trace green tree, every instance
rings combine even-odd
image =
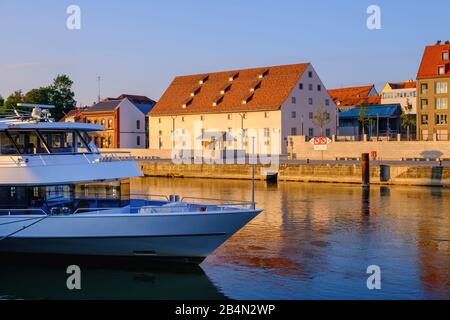
[[[54,105],[56,109],[52,110],[53,117],[58,120],[60,119],[71,110],[73,110],[76,106],[76,102],[74,99],[74,93],[72,90],[73,81],[66,75],[58,75],[53,81],[52,85],[48,87],[49,91],[49,98],[50,104]]]
[[[5,102],[3,97],[0,95],[0,107],[3,107],[4,103]]]
[[[368,120],[367,118],[368,108],[365,106],[361,106],[360,109],[358,117],[358,121],[360,122],[362,129],[362,136],[364,136],[366,134],[365,129],[366,124]]]
[[[23,101],[24,103],[33,104],[47,104],[47,105],[51,103],[51,90],[47,87],[42,87],[38,89],[33,89],[26,93],[24,97],[23,96]]]
[[[23,99],[24,97],[21,90],[17,90],[9,96],[6,100],[4,104],[5,109],[9,110],[13,110],[17,105],[19,103],[23,103]]]
[[[330,122],[330,115],[325,109],[323,106],[320,106],[316,113],[313,115],[313,119],[312,119],[315,124],[320,127],[321,136],[324,136],[323,131],[325,125]]]
[[[407,104],[402,112],[401,117],[401,126],[405,129],[407,130],[407,139],[410,140],[410,138],[411,128],[415,125],[416,121],[411,113],[413,107],[409,100],[408,99]]]

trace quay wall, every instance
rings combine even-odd
[[[376,152],[378,160],[393,160],[398,161],[406,159],[450,159],[450,141],[380,141],[354,142],[344,142],[336,141],[332,142],[326,147],[327,151],[318,151],[314,150],[314,145],[306,141],[304,136],[294,136],[288,138],[289,143],[288,152],[292,158],[300,159],[321,160],[334,160],[342,158],[360,158],[362,153],[367,153]]]
[[[139,164],[145,176],[159,177],[200,178],[250,180],[252,177],[252,166],[248,164],[232,164],[228,165],[224,164],[175,164],[171,162],[140,162]],[[391,166],[371,166],[371,183],[375,184],[392,185],[406,185],[450,187],[450,167],[399,165]],[[362,180],[361,175],[362,170],[360,165],[346,164],[281,164],[278,169],[278,181],[314,182],[327,183],[345,183],[360,184]],[[274,172],[270,166],[256,165],[255,178],[259,180],[266,180],[267,176],[267,172]]]

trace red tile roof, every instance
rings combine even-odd
[[[151,116],[166,115],[235,112],[267,111],[278,110],[285,101],[310,64],[299,64],[229,71],[176,77],[150,113]],[[248,101],[244,105],[243,101]]]
[[[443,61],[443,52],[450,52],[450,44],[446,44],[444,45],[439,45],[427,46],[425,49],[421,64],[417,75],[417,79],[432,78],[446,77],[450,77],[450,60]],[[441,66],[445,67],[445,74],[440,76],[438,70],[440,66]]]
[[[394,90],[399,89],[412,89],[416,88],[416,82],[414,81],[405,81],[407,82],[393,83],[389,83],[390,87]]]
[[[329,90],[328,92],[337,106],[357,106],[365,104],[381,104],[381,98],[379,95],[373,96],[369,96],[370,92],[375,88],[374,84],[369,86],[364,86],[344,88],[334,89]]]

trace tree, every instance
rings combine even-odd
[[[413,107],[409,100],[407,100],[407,104],[402,112],[401,117],[401,126],[405,129],[407,130],[407,139],[410,140],[410,138],[411,128],[415,125],[415,121],[414,117],[411,113]]]
[[[368,108],[365,106],[361,106],[360,109],[358,117],[358,121],[360,122],[362,129],[362,133],[363,137],[366,133],[365,132],[365,127],[368,120],[367,118]]]
[[[66,75],[58,75],[53,81],[52,85],[31,90],[24,95],[23,95],[21,90],[16,91],[11,95],[8,98],[5,103],[5,107],[10,110],[14,108],[21,110],[17,106],[18,103],[38,104],[54,105],[55,109],[51,110],[52,116],[57,120],[63,117],[68,112],[76,107],[76,102],[74,99],[74,93],[71,88],[74,82]],[[27,109],[25,110],[29,111],[31,110]]]
[[[22,103],[24,97],[21,90],[17,90],[9,96],[6,100],[4,104],[5,109],[10,110],[16,108],[18,103]]]
[[[0,95],[0,107],[3,107],[4,103],[5,102],[3,97]]]
[[[73,81],[66,75],[59,75],[53,80],[53,84],[49,87],[48,86],[49,92],[50,104],[54,104],[55,108],[52,112],[52,115],[58,120],[61,118],[71,110],[73,110],[76,106],[76,102],[74,99],[74,93],[72,90]]]
[[[323,136],[323,129],[326,124],[330,122],[330,115],[325,109],[323,106],[320,106],[316,113],[315,115],[314,113],[313,119],[312,119],[314,123],[315,124],[320,127],[321,136]]]
[[[42,104],[47,105],[51,103],[51,90],[47,87],[42,87],[38,89],[33,89],[26,93],[24,97],[23,96],[23,101],[24,103],[33,104]]]

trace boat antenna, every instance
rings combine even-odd
[[[98,83],[98,102],[102,101],[101,100],[101,76],[99,76],[97,77]]]
[[[252,140],[252,208],[254,209],[256,208],[255,199],[255,138],[253,135]]]

